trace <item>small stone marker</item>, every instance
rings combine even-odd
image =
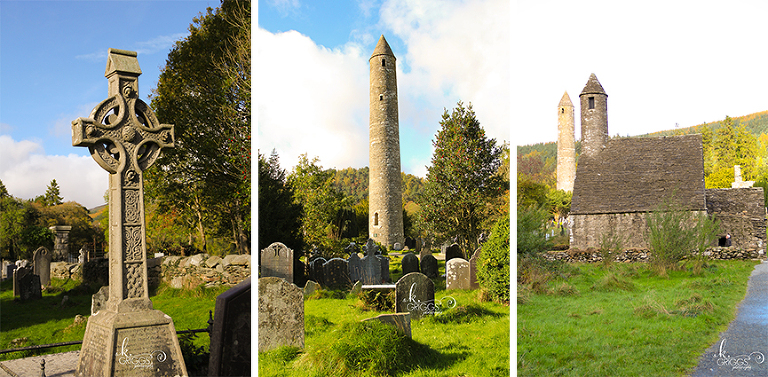
[[[477,264],[479,261],[481,253],[481,248],[478,248],[473,254],[469,261],[469,283],[470,289],[479,289],[479,284],[477,280]]]
[[[51,268],[50,268],[52,257],[51,253],[44,247],[39,247],[34,253],[33,259],[34,263],[33,266],[34,267],[33,274],[40,276],[40,281],[42,286],[47,286],[50,284]]]
[[[434,295],[434,283],[424,274],[417,272],[412,272],[402,277],[395,285],[395,312],[400,313],[409,312],[413,318],[420,318],[426,315],[434,314],[435,310]]]
[[[362,271],[362,261],[358,255],[357,252],[353,252],[347,260],[350,280],[353,282],[359,281],[361,279]]]
[[[208,376],[251,376],[251,278],[249,277],[220,295],[216,299],[214,319],[210,337],[210,352],[208,372]]]
[[[389,282],[391,281],[390,276],[389,265],[390,259],[387,257],[380,255],[376,256],[379,261],[380,266],[381,270],[381,278],[382,282]]]
[[[422,257],[420,265],[421,271],[425,275],[430,278],[433,279],[438,277],[438,261],[433,255],[429,254]]]
[[[104,309],[89,317],[75,374],[79,377],[100,376],[188,376],[172,319],[161,311],[153,309],[149,294],[145,236],[146,232],[143,191],[143,174],[159,157],[161,148],[175,147],[173,125],[160,124],[150,107],[139,98],[138,77],[141,73],[136,52],[109,49],[105,76],[108,80],[108,98],[97,105],[92,111],[89,118],[79,118],[72,122],[72,146],[88,147],[93,159],[109,173],[109,298]]]
[[[264,352],[282,346],[293,346],[304,349],[304,303],[301,289],[283,279],[275,277],[259,278],[259,294],[258,299],[259,310],[258,314],[259,328],[258,335],[259,339],[258,352]]]
[[[369,238],[364,248],[366,254],[362,259],[362,274],[361,278],[363,285],[374,285],[382,283],[382,263],[377,255],[374,255],[378,249],[377,245],[375,245],[372,239]],[[387,270],[388,272],[388,265]]]
[[[464,259],[465,258],[463,253],[459,247],[458,244],[455,243],[446,248],[445,253],[445,261],[447,262],[454,258],[460,258]]]
[[[348,263],[345,259],[337,258],[332,258],[323,265],[324,273],[325,286],[331,289],[349,289],[352,284],[349,276],[348,267]]]
[[[404,275],[413,272],[420,272],[419,265],[419,259],[414,253],[408,253],[403,256],[401,263],[402,270]]]
[[[446,263],[446,290],[457,289],[463,289],[465,290],[470,289],[469,280],[469,262],[460,258],[454,258]]]
[[[362,320],[362,322],[369,321],[378,321],[387,325],[393,326],[399,332],[409,338],[412,338],[411,327],[411,313],[398,313],[394,314],[382,314],[378,316]]]
[[[66,260],[69,253],[69,233],[73,227],[69,226],[63,226],[60,225],[48,227],[54,233],[55,237],[54,244],[54,248],[52,258],[57,261]]]
[[[326,262],[325,258],[320,257],[316,258],[309,263],[310,275],[310,279],[313,280],[322,286],[325,286],[324,273],[324,269],[323,267]]]
[[[92,295],[92,300],[91,315],[93,316],[98,312],[104,309],[109,298],[109,286],[102,286],[97,293]]]
[[[308,280],[305,284],[304,288],[303,289],[303,296],[305,297],[309,296],[313,293],[318,289],[320,288],[319,284],[311,280]]]
[[[261,277],[279,277],[285,279],[290,283],[294,283],[293,262],[293,250],[288,248],[287,246],[279,242],[275,242],[266,248],[261,250]]]
[[[351,293],[354,294],[360,294],[362,291],[362,282],[360,281],[356,281],[358,282],[355,282],[351,290]]]
[[[18,295],[21,301],[26,301],[30,300],[41,299],[42,297],[41,285],[39,276],[33,273],[32,267],[23,267],[14,271],[14,294],[18,291]]]

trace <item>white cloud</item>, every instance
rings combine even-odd
[[[60,114],[49,129],[50,134],[57,138],[64,138],[68,139],[71,138],[71,123],[79,117],[88,117],[97,104],[99,102],[94,102],[78,106],[76,111]]]
[[[284,16],[291,14],[296,14],[301,6],[299,0],[268,0],[267,4],[273,7]]]
[[[15,141],[9,136],[0,134],[0,178],[11,195],[23,199],[33,199],[37,196],[44,194],[51,180],[56,179],[60,189],[61,195],[65,201],[75,201],[88,208],[92,208],[104,203],[103,196],[108,187],[108,173],[104,170],[89,156],[79,156],[72,154],[66,156],[46,155],[40,143],[28,140]]]
[[[188,36],[188,32],[183,33],[178,33],[170,35],[158,36],[149,40],[136,43],[136,52],[139,54],[152,54],[158,52],[168,52],[176,42]]]

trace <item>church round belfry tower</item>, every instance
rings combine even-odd
[[[580,95],[581,119],[581,140],[582,146],[581,153],[586,156],[596,156],[605,146],[609,138],[608,133],[607,108],[607,95],[593,72]]]
[[[563,191],[572,192],[574,183],[576,166],[575,159],[575,136],[574,107],[567,92],[565,92],[558,105],[558,129],[557,152],[557,177],[556,188]]]
[[[400,156],[398,101],[396,71],[396,57],[382,34],[369,61],[370,68],[369,135],[369,237],[387,247],[392,247],[397,243],[402,246],[404,242],[401,171]]]

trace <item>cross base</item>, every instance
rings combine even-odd
[[[172,319],[159,310],[151,310],[123,313],[103,310],[89,317],[75,375],[81,377],[104,376],[160,376],[165,377],[188,376]]]

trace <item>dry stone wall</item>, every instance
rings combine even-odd
[[[712,247],[703,253],[709,260],[754,259],[759,259],[766,260],[766,252],[755,249],[745,249],[733,247]],[[571,263],[575,262],[586,263],[602,262],[603,258],[597,250],[596,249],[586,250],[551,251],[543,254],[545,258],[551,261],[562,261]],[[622,251],[613,256],[614,261],[621,263],[624,262],[647,262],[652,255],[648,250],[640,249],[631,249]]]

